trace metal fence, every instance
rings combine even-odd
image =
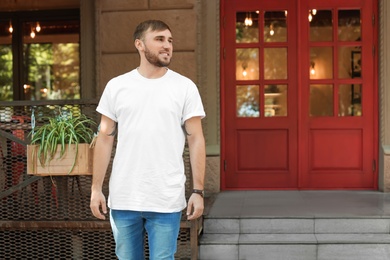
[[[64,101],[39,102],[0,102],[0,231],[0,259],[9,259],[115,259],[115,247],[109,222],[98,220],[91,215],[89,207],[91,180],[91,176],[34,176],[26,174],[26,147],[29,142],[32,128],[43,123],[45,117],[52,117],[61,112],[83,113],[97,122],[101,119],[95,110],[97,101],[74,101]],[[183,219],[178,240],[178,251],[175,259],[197,259],[197,252],[198,236],[201,229],[202,220],[188,222]],[[189,190],[191,186],[188,148],[184,154],[187,178],[186,189]],[[109,174],[107,174],[103,189],[104,194],[108,194],[108,182]],[[145,252],[148,257],[148,250],[146,245]]]

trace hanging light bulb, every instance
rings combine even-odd
[[[248,26],[249,25],[249,21],[248,17],[246,17],[244,22],[245,26]]]
[[[285,10],[285,16],[287,17],[288,12],[289,11]]]
[[[314,66],[315,68],[315,63],[313,62],[311,62],[310,73],[311,75],[315,75],[316,72]]]
[[[273,36],[275,32],[274,31],[272,23],[270,26],[270,35]]]
[[[39,22],[37,22],[35,30],[38,32],[42,31],[41,30],[41,27]]]
[[[10,20],[8,31],[12,34],[13,33],[13,29],[11,21]]]
[[[33,28],[31,28],[30,38],[31,36],[31,38],[35,38],[36,35]]]
[[[308,18],[309,22],[311,22],[313,18],[312,14],[309,12]]]
[[[246,71],[247,67],[247,63],[245,61],[242,65],[242,69],[243,69],[242,73],[243,77],[246,77],[247,75],[247,69]]]
[[[312,15],[316,15],[317,11],[316,9],[312,9]]]

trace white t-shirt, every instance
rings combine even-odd
[[[185,142],[185,136],[182,126],[187,119],[197,116],[204,117],[205,113],[197,87],[191,80],[169,69],[163,77],[156,79],[148,79],[140,75],[137,69],[109,80],[96,110],[100,113],[118,122],[118,141],[109,186],[109,195],[108,204],[111,209],[159,212],[165,213],[178,212],[186,207],[185,192],[185,182],[184,165],[182,156]]]

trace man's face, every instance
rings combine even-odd
[[[169,30],[159,31],[152,31],[148,30],[145,34],[144,38],[142,41],[144,45],[144,51],[146,60],[151,64],[158,67],[164,67],[169,65],[171,61],[173,49],[172,42],[172,35]]]

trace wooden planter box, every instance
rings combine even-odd
[[[27,174],[43,176],[50,176],[48,175],[56,176],[79,175],[92,175],[93,153],[93,149],[89,148],[89,144],[78,144],[78,152],[75,165],[72,171],[69,173],[70,169],[71,169],[75,159],[76,145],[72,143],[72,145],[66,147],[64,156],[59,160],[60,147],[58,147],[57,152],[53,159],[49,163],[43,167],[37,157],[37,154],[39,145],[27,145]]]

